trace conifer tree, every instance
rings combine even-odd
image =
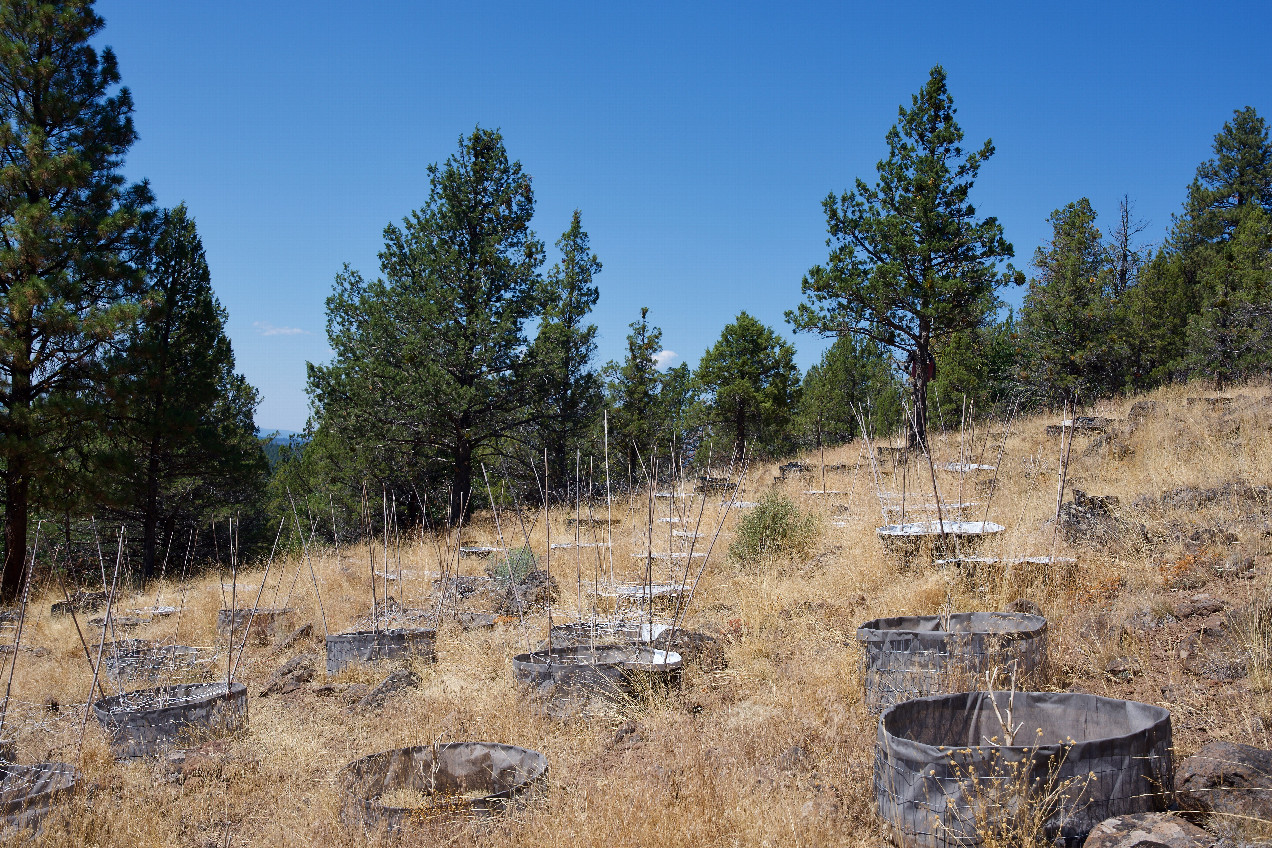
[[[1134,332],[1135,357],[1143,384],[1186,375],[1209,376],[1221,384],[1272,358],[1256,352],[1253,358],[1236,353],[1245,338],[1258,338],[1266,303],[1256,284],[1266,264],[1269,247],[1259,247],[1259,234],[1272,210],[1272,148],[1266,123],[1251,106],[1235,111],[1231,120],[1225,123],[1213,142],[1214,157],[1199,164],[1182,212],[1175,217],[1169,241],[1143,269],[1138,283],[1129,293],[1126,306]]]
[[[118,374],[110,395],[108,433],[122,457],[121,470],[114,476],[116,513],[140,523],[144,577],[154,578],[164,546],[161,539],[227,510],[252,505],[263,490],[268,465],[253,422],[259,394],[236,372],[233,350],[224,328],[227,313],[212,293],[209,269],[195,223],[183,205],[163,213],[160,232],[147,268],[147,288],[142,314],[120,356],[110,358],[111,371]]]
[[[837,339],[823,354],[819,362],[806,372],[801,386],[797,408],[796,423],[801,441],[816,448],[844,443],[860,435],[858,413],[865,420],[872,436],[891,433],[904,419],[900,401],[903,386],[897,378],[887,357],[877,343],[851,335],[846,335]]]
[[[627,339],[627,355],[622,363],[610,363],[606,368],[607,382],[606,389],[611,412],[610,431],[612,440],[625,453],[629,466],[636,467],[642,454],[652,447],[661,430],[659,399],[661,380],[657,364],[657,355],[661,349],[662,331],[648,321],[648,307],[641,307],[640,320],[630,323]]]
[[[1030,282],[1021,313],[1020,328],[1025,353],[1025,383],[1037,398],[1054,403],[1075,395],[1089,399],[1099,397],[1121,388],[1122,334],[1113,290],[1117,279],[1114,260],[1096,223],[1096,213],[1086,197],[1051,213],[1052,239],[1035,251],[1034,265],[1038,273]]]
[[[8,0],[0,5],[0,351],[0,462],[4,466],[5,548],[0,600],[13,600],[19,589],[27,543],[29,498],[33,479],[45,471],[59,433],[83,417],[73,401],[103,378],[95,368],[102,349],[133,320],[140,274],[132,262],[145,240],[137,236],[147,222],[151,194],[145,184],[126,185],[121,169],[125,153],[135,140],[131,95],[121,82],[115,57],[108,47],[100,52],[90,44],[104,26],[89,0],[49,3],[36,0]]]
[[[592,278],[601,270],[601,262],[590,250],[589,238],[581,224],[581,212],[575,210],[569,227],[556,244],[562,259],[547,273],[542,296],[542,322],[530,350],[539,419],[534,424],[541,447],[536,453],[542,459],[542,448],[548,451],[551,487],[559,492],[563,483],[572,479],[575,457],[601,406],[600,377],[590,366],[596,347],[597,326],[585,322],[599,295]]]
[[[782,438],[798,393],[800,373],[794,363],[794,348],[770,329],[743,310],[734,322],[724,328],[718,341],[702,355],[694,378],[705,399],[707,418],[715,428],[727,435],[735,462],[740,462],[749,443],[755,443],[772,452]]]
[[[888,157],[877,164],[878,180],[873,188],[858,178],[855,189],[823,200],[828,225],[830,254],[827,264],[812,267],[801,284],[806,301],[787,316],[798,330],[837,336],[850,332],[900,351],[908,360],[912,401],[916,414],[914,440],[926,446],[928,384],[935,373],[934,351],[945,337],[988,323],[998,304],[996,289],[1008,282],[1024,282],[1009,266],[1006,276],[998,271],[998,263],[1014,255],[995,217],[979,218],[969,196],[981,166],[995,151],[989,140],[976,151],[966,152],[943,68],[935,66],[925,87],[899,110],[900,120],[887,132]]]
[[[335,354],[330,366],[309,365],[309,389],[321,424],[336,443],[344,443],[355,466],[374,471],[382,483],[409,484],[440,473],[448,479],[448,520],[458,522],[470,504],[476,465],[482,456],[507,449],[503,442],[524,431],[535,414],[524,325],[536,316],[544,247],[529,227],[535,205],[530,178],[516,161],[509,161],[500,132],[477,128],[442,165],[430,165],[430,195],[424,207],[384,231],[385,246],[380,255],[382,278],[369,282],[347,267],[337,278],[335,291],[327,300],[329,342]]]

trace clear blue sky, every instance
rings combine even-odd
[[[874,175],[888,128],[936,63],[944,65],[969,147],[991,137],[999,151],[984,167],[973,198],[981,213],[1001,219],[1022,268],[1048,234],[1049,212],[1085,194],[1109,227],[1124,192],[1159,241],[1215,134],[1236,108],[1251,105],[1272,119],[1272,14],[1268,3],[1004,3],[789,4],[720,3],[487,3],[98,0],[107,25],[99,41],[115,48],[141,137],[126,163],[130,178],[148,178],[163,206],[186,202],[198,223],[241,370],[263,395],[256,419],[263,428],[299,430],[307,417],[305,361],[327,361],[324,301],[343,262],[375,277],[383,227],[425,204],[428,164],[444,160],[475,125],[502,129],[508,150],[535,179],[537,233],[551,246],[578,207],[601,261],[598,360],[621,357],[628,325],[647,304],[669,350],[692,365],[743,308],[790,337],[782,312],[798,303],[802,273],[826,256],[822,198]],[[826,342],[794,336],[802,368],[816,362]]]

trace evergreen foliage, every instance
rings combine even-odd
[[[744,311],[733,322],[724,328],[717,343],[703,354],[695,374],[696,384],[704,400],[707,422],[718,432],[726,436],[735,462],[741,462],[748,443],[754,443],[769,454],[777,452],[785,436],[789,419],[798,396],[799,374],[794,362],[794,348],[771,329]]]
[[[236,370],[233,352],[224,328],[227,313],[212,293],[209,269],[195,224],[183,205],[162,215],[162,225],[147,268],[147,288],[141,319],[129,334],[122,351],[107,362],[116,377],[109,392],[107,436],[120,464],[112,479],[112,512],[141,525],[143,576],[153,578],[162,550],[170,545],[175,534],[219,514],[233,514],[235,508],[256,507],[268,468],[253,418],[259,395]]]
[[[893,432],[903,423],[904,415],[901,399],[904,388],[884,351],[877,343],[850,335],[838,337],[824,353],[820,361],[806,372],[800,389],[795,426],[800,443],[817,448],[845,443],[861,434],[857,414],[864,419],[872,437]]]
[[[688,366],[670,370],[665,377],[658,369],[657,357],[661,350],[662,331],[648,321],[648,307],[642,307],[640,319],[630,324],[627,339],[627,355],[622,363],[611,362],[605,367],[607,401],[609,410],[609,428],[611,443],[624,453],[630,468],[637,468],[650,452],[662,453],[664,444],[670,449],[670,437],[683,432],[679,427],[692,400],[693,390],[689,383]]]
[[[360,470],[364,480],[400,487],[448,478],[448,520],[457,523],[470,504],[477,463],[484,456],[509,450],[502,442],[520,432],[533,417],[531,368],[523,326],[536,315],[544,248],[530,228],[534,199],[530,180],[518,162],[509,161],[500,133],[478,127],[442,165],[430,165],[430,196],[424,207],[384,231],[385,246],[380,255],[382,278],[369,282],[347,267],[337,278],[335,292],[328,299],[328,338],[335,355],[329,366],[309,365],[309,390],[322,426],[351,451],[355,474]]]
[[[1050,242],[1038,248],[1033,259],[1037,274],[1030,282],[1021,315],[1021,334],[1026,356],[1024,364],[1024,381],[1035,398],[1054,404],[1075,396],[1085,399],[1104,396],[1123,387],[1124,340],[1120,309],[1114,295],[1115,267],[1112,254],[1096,224],[1096,214],[1086,197],[1053,212],[1049,218],[1054,232]]]
[[[1014,272],[1000,273],[997,263],[1014,255],[995,217],[979,218],[968,197],[981,166],[995,151],[990,141],[971,153],[962,149],[963,132],[957,123],[944,69],[937,65],[923,89],[912,98],[911,108],[899,108],[900,120],[887,132],[888,156],[878,164],[878,181],[873,187],[858,178],[855,189],[824,200],[831,252],[826,264],[813,267],[802,281],[805,302],[787,316],[797,329],[836,336],[851,332],[901,351],[908,358],[917,441],[926,445],[927,386],[935,370],[934,350],[952,334],[986,325],[998,306],[996,290],[1005,283],[1022,281]]]
[[[543,315],[538,334],[531,346],[529,356],[539,412],[532,428],[536,434],[536,456],[541,459],[546,448],[549,459],[549,486],[560,492],[573,479],[575,459],[583,448],[602,403],[600,376],[590,367],[596,348],[597,327],[585,321],[600,296],[592,278],[601,271],[601,262],[590,250],[589,236],[582,228],[580,211],[575,210],[569,227],[556,244],[562,258],[547,274],[541,295]]]
[[[5,555],[0,600],[13,600],[19,589],[27,544],[31,483],[58,462],[58,448],[68,446],[67,432],[87,422],[83,394],[105,379],[96,365],[104,348],[134,321],[141,275],[134,262],[144,245],[151,195],[146,184],[126,185],[121,170],[125,154],[135,140],[130,92],[122,87],[115,55],[107,48],[99,52],[91,43],[104,25],[88,0],[66,0],[55,5],[33,0],[8,0],[0,6],[0,261],[0,457],[5,471]]]

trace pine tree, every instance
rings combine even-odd
[[[59,434],[83,417],[72,401],[103,378],[93,369],[104,346],[127,327],[137,312],[131,298],[138,291],[140,274],[130,261],[145,242],[137,236],[147,222],[150,193],[145,184],[126,186],[121,170],[125,153],[135,140],[130,92],[121,87],[116,59],[108,47],[99,53],[91,44],[104,25],[88,0],[68,0],[55,4],[30,0],[8,0],[0,6],[0,233],[0,300],[0,458],[5,470],[5,554],[0,600],[13,600],[19,589],[27,543],[29,496],[33,479],[45,472]]]
[[[912,98],[911,108],[900,107],[900,119],[887,134],[889,156],[878,164],[878,181],[873,188],[858,178],[855,190],[824,199],[831,251],[827,264],[812,267],[801,284],[806,301],[788,316],[798,330],[837,336],[851,332],[898,350],[908,357],[913,407],[916,412],[914,440],[926,446],[928,384],[935,373],[934,349],[949,335],[987,324],[997,307],[996,290],[1008,281],[1023,282],[1021,275],[999,273],[997,263],[1014,255],[995,217],[979,219],[969,196],[980,167],[995,151],[989,140],[973,153],[962,149],[963,132],[957,123],[943,68],[935,66],[925,87]]]
[[[904,419],[900,401],[903,387],[895,374],[887,357],[876,343],[848,335],[839,338],[824,352],[820,361],[806,372],[801,386],[797,408],[796,427],[802,442],[817,448],[845,443],[861,434],[857,415],[862,416],[872,435],[886,434],[894,430]]]
[[[328,338],[335,355],[330,366],[309,365],[309,388],[323,428],[330,430],[335,441],[348,443],[358,465],[381,474],[381,484],[408,484],[442,472],[449,478],[448,519],[458,523],[471,501],[475,469],[482,456],[507,449],[501,442],[526,429],[534,410],[524,325],[536,316],[544,247],[529,227],[535,205],[530,178],[516,161],[509,161],[500,133],[478,127],[442,165],[431,165],[428,203],[398,226],[388,225],[380,258],[382,278],[370,283],[346,267],[328,301]]]
[[[662,331],[648,322],[648,307],[642,307],[639,320],[630,324],[627,339],[627,355],[622,363],[609,363],[605,370],[607,378],[606,391],[611,413],[610,426],[611,439],[626,455],[629,466],[638,467],[642,455],[653,447],[662,430],[659,403],[661,380],[657,365],[657,355],[661,349]]]
[[[1190,375],[1210,378],[1220,390],[1234,381],[1266,372],[1272,363],[1272,216],[1254,204],[1240,216],[1238,226],[1223,243],[1198,249],[1208,254],[1200,272],[1199,287],[1202,292],[1200,308],[1189,319],[1187,333],[1188,343],[1183,361]]]
[[[1026,384],[1036,398],[1053,403],[1075,395],[1090,399],[1121,389],[1122,333],[1113,290],[1117,279],[1114,260],[1096,223],[1096,213],[1086,197],[1053,212],[1049,218],[1054,230],[1050,242],[1037,248],[1033,261],[1038,274],[1030,282],[1020,318]]]
[[[1128,319],[1134,328],[1133,343],[1137,382],[1143,385],[1185,375],[1208,376],[1221,383],[1244,374],[1252,359],[1241,365],[1234,346],[1242,344],[1241,338],[1258,337],[1263,304],[1249,280],[1258,278],[1266,262],[1267,248],[1258,247],[1258,234],[1272,210],[1272,150],[1267,125],[1251,106],[1235,111],[1213,142],[1214,157],[1199,164],[1182,213],[1175,217],[1169,241],[1145,267],[1127,299]],[[1243,245],[1232,244],[1241,232]]]
[[[1214,244],[1228,240],[1240,224],[1243,216],[1249,209],[1256,206],[1272,214],[1272,148],[1266,123],[1252,106],[1235,111],[1232,119],[1225,123],[1213,142],[1215,157],[1201,163],[1189,188],[1184,211],[1177,219],[1172,241],[1175,250],[1186,252],[1204,243]]]
[[[780,443],[798,394],[799,374],[794,362],[794,348],[770,329],[743,310],[734,322],[724,328],[718,341],[701,356],[694,378],[705,399],[708,420],[714,428],[726,434],[731,445],[734,461],[741,462],[748,444],[754,443],[770,452]]]
[[[263,489],[268,465],[253,422],[259,394],[236,372],[231,343],[224,331],[226,312],[213,294],[207,262],[195,223],[183,205],[164,213],[160,233],[147,269],[147,289],[142,317],[127,339],[122,355],[111,359],[111,371],[121,375],[112,386],[108,407],[112,421],[107,432],[123,459],[114,494],[117,513],[141,524],[143,572],[146,579],[154,578],[162,550],[161,535],[170,540],[180,528],[201,524],[215,513],[253,505]]]
[[[562,259],[547,273],[542,298],[543,317],[538,334],[531,347],[529,358],[533,366],[538,417],[534,425],[541,447],[536,453],[542,459],[542,447],[547,449],[551,471],[549,483],[555,491],[572,478],[575,458],[594,422],[601,405],[600,377],[591,367],[598,327],[585,321],[600,296],[592,278],[601,270],[601,262],[590,250],[589,237],[582,228],[580,211],[575,210],[569,227],[556,244]]]

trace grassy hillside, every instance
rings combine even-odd
[[[926,463],[871,469],[859,443],[805,458],[813,472],[781,478],[775,466],[750,468],[743,497],[753,501],[777,487],[817,520],[808,552],[743,566],[724,555],[739,523],[729,514],[689,609],[685,626],[716,638],[723,661],[687,666],[682,687],[564,719],[550,718],[513,678],[510,657],[546,638],[547,616],[502,617],[493,630],[462,630],[448,600],[435,664],[413,664],[423,683],[374,710],[352,703],[392,666],[342,672],[283,695],[258,695],[273,672],[293,655],[323,651],[316,579],[328,630],[339,633],[370,612],[368,549],[364,545],[273,563],[264,598],[286,598],[316,635],[284,651],[249,645],[237,675],[250,686],[250,727],[187,761],[179,780],[166,760],[115,763],[94,719],[80,737],[91,672],[72,621],[48,613],[60,595],[46,590],[30,603],[4,734],[17,739],[18,761],[79,761],[87,787],[48,821],[37,845],[368,845],[379,841],[341,824],[333,774],[356,757],[398,746],[473,739],[512,743],[545,752],[551,767],[546,801],[489,824],[425,824],[406,844],[599,845],[878,845],[870,788],[876,719],[864,708],[855,627],[880,616],[999,609],[1022,598],[1038,603],[1050,623],[1051,663],[1043,687],[1148,701],[1171,708],[1179,757],[1216,738],[1272,747],[1272,635],[1264,628],[1272,598],[1272,507],[1266,487],[1272,480],[1272,390],[1247,386],[1227,407],[1187,401],[1198,389],[1161,390],[1128,422],[1133,399],[1093,411],[1118,420],[1108,434],[1077,436],[1067,466],[1066,503],[1073,489],[1118,500],[1070,542],[1054,528],[1061,443],[1044,430],[1057,416],[1024,418],[975,433],[950,431],[934,445],[937,466],[966,456],[999,469],[973,475],[934,471],[943,501],[974,501],[1006,530],[978,553],[1001,558],[1054,555],[1057,565],[984,566],[969,574],[918,563],[907,567],[885,553],[876,537],[882,492],[905,492],[909,502],[932,499],[933,473]],[[171,604],[180,612],[141,623],[127,635],[216,649],[208,676],[224,676],[227,656],[214,631],[228,577],[165,585],[117,602],[118,614]],[[414,538],[400,548],[401,585],[388,591],[407,607],[437,608],[431,581],[443,566],[482,575],[482,560],[449,560],[439,540]],[[550,568],[561,589],[553,614],[557,621],[591,613],[593,588],[609,578],[610,560],[590,551],[553,551]],[[651,502],[635,497],[614,505],[613,567],[616,579],[640,580]],[[522,520],[482,515],[464,533],[465,544],[521,544]],[[525,532],[542,560],[548,551],[542,515],[523,517]],[[262,585],[262,568],[239,572],[239,606]],[[565,510],[550,516],[552,542],[574,539]],[[655,522],[655,549],[667,549],[671,523]],[[478,594],[465,609],[497,612]],[[706,510],[702,528],[714,529],[718,513]],[[652,510],[665,518],[669,501],[657,499]],[[822,463],[845,468],[827,472],[823,497]]]

